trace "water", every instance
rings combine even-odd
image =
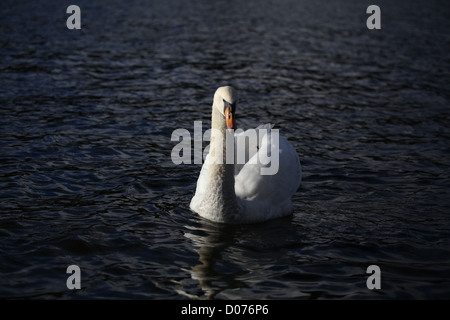
[[[80,1],[82,30],[66,29],[66,8],[72,3],[57,1],[1,1],[0,80],[0,296],[4,298],[71,299],[113,298],[173,299],[204,298],[227,299],[450,299],[450,179],[450,83],[450,7],[445,1],[380,1],[382,30],[367,30],[366,25],[368,2],[354,1],[95,1]],[[304,169],[304,183],[293,198],[294,215],[258,225],[225,226],[205,221],[189,210],[200,165],[173,165],[169,154],[176,143],[170,140],[173,129],[186,128],[193,134],[194,121],[202,121],[205,131],[210,125],[210,108],[216,87],[229,83],[240,91],[237,125],[248,128],[272,121],[298,150]],[[74,263],[81,268],[81,290],[68,290],[66,268]],[[368,290],[366,268],[375,263],[381,270],[381,290]]]

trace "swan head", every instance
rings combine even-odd
[[[228,129],[236,129],[235,113],[238,100],[238,98],[236,90],[230,86],[222,86],[224,87],[219,87],[216,91],[214,95],[214,99],[213,108],[215,108],[224,116]]]

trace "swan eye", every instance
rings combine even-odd
[[[236,103],[230,104],[232,103],[227,102],[224,98],[223,100],[224,104],[224,113],[227,108],[230,108],[232,114],[233,113],[234,115],[236,107]]]
[[[224,99],[223,98],[224,107],[223,111],[225,115],[225,111],[229,105],[229,103]]]

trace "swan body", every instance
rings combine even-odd
[[[291,198],[301,184],[302,170],[298,155],[293,146],[283,137],[277,134],[271,124],[261,125],[255,129],[250,129],[246,131],[235,132],[228,129],[236,129],[235,120],[235,109],[238,101],[236,91],[230,86],[218,88],[215,94],[212,109],[212,128],[210,149],[199,175],[195,194],[190,203],[190,208],[204,218],[217,222],[228,223],[256,223],[292,214],[292,205]],[[227,155],[227,148],[234,148],[234,153],[231,157]],[[235,144],[228,143],[231,134]],[[266,162],[269,154],[270,161]]]

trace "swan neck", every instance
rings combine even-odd
[[[215,163],[222,164],[226,164],[226,143],[227,129],[224,117],[217,109],[218,108],[213,108],[212,117],[212,128],[211,135],[210,152],[213,158]]]
[[[208,184],[207,191],[216,198],[214,202],[217,206],[216,211],[222,216],[220,219],[225,221],[230,219],[229,216],[237,214],[237,202],[235,193],[234,164],[232,160],[231,163],[227,163],[226,158],[227,134],[234,141],[233,133],[228,131],[227,128],[224,117],[217,108],[213,108],[212,117],[212,127],[210,149],[210,155],[212,158],[212,162],[210,166],[208,180]]]

